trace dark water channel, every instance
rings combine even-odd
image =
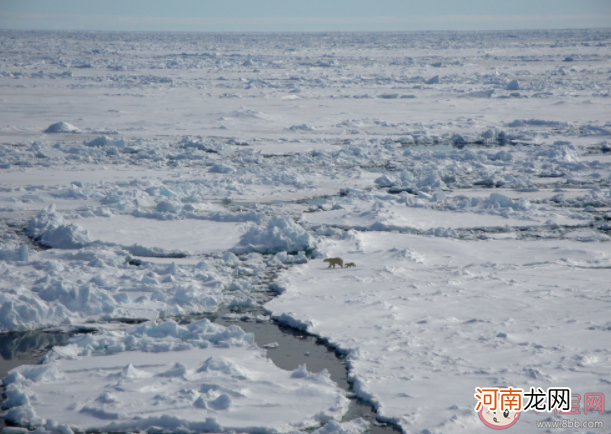
[[[392,427],[375,421],[375,413],[371,405],[354,397],[347,376],[347,369],[343,360],[344,356],[316,337],[295,329],[272,322],[235,321],[222,318],[222,313],[202,316],[182,318],[178,322],[185,323],[204,317],[224,326],[237,325],[249,333],[253,333],[258,346],[262,348],[267,344],[277,342],[278,348],[267,349],[267,355],[280,369],[293,370],[305,363],[310,372],[319,372],[325,368],[338,386],[347,391],[350,398],[350,407],[342,420],[346,421],[361,417],[370,422],[370,433],[375,434],[388,434],[398,432]],[[8,371],[18,366],[26,364],[37,364],[41,359],[53,346],[62,345],[70,338],[71,334],[39,331],[0,334],[0,379],[4,377]],[[5,426],[4,419],[0,417],[0,428]],[[1,401],[6,399],[0,386]]]
[[[338,386],[347,391],[350,398],[350,408],[341,421],[346,421],[361,417],[371,423],[369,432],[373,434],[387,434],[399,432],[399,430],[386,424],[378,423],[375,418],[375,412],[370,404],[355,397],[348,379],[347,368],[343,360],[344,356],[332,348],[328,346],[320,339],[296,329],[273,322],[269,323],[260,323],[240,321],[236,322],[218,318],[215,322],[224,325],[236,324],[246,331],[254,334],[255,341],[259,347],[263,348],[267,343],[279,343],[277,348],[267,350],[267,355],[279,369],[293,370],[304,363],[310,372],[319,372],[326,368],[332,379]]]
[[[27,364],[37,364],[40,360],[53,346],[62,345],[67,341],[70,335],[65,333],[58,333],[38,331],[32,331],[30,332],[17,332],[0,334],[0,379],[4,377],[10,370],[16,367]],[[1,402],[5,399],[4,393],[4,388],[0,385],[0,390]],[[4,418],[0,417],[0,428],[5,427]]]

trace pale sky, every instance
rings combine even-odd
[[[279,31],[405,31],[428,30],[494,30],[519,29],[611,28],[611,0],[97,0],[0,0],[0,29],[101,30],[136,31],[238,31],[274,32]]]

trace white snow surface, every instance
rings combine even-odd
[[[476,230],[487,231],[536,229],[541,227],[560,226],[576,227],[590,224],[590,218],[584,221],[557,210],[542,212],[528,209],[532,206],[526,201],[512,201],[508,197],[498,193],[492,193],[488,199],[474,201],[463,207],[453,206],[450,200],[430,202],[431,197],[427,195],[422,199],[413,196],[381,195],[367,195],[369,200],[339,200],[335,202],[335,208],[328,211],[303,214],[301,222],[314,226],[326,225],[346,229],[389,231],[412,232],[424,232],[432,235],[442,232],[446,237],[456,234],[447,230]]]
[[[107,321],[114,318],[154,319],[160,317],[205,312],[215,312],[223,301],[230,302],[243,293],[239,290],[224,295],[222,290],[231,280],[232,268],[226,267],[223,260],[200,261],[195,267],[184,268],[174,264],[158,264],[148,263],[142,267],[132,267],[127,262],[133,258],[128,252],[119,249],[99,248],[94,247],[71,251],[24,252],[22,248],[15,247],[11,255],[5,254],[0,268],[3,278],[0,284],[0,332],[19,331],[61,325],[71,327],[94,321]],[[251,279],[237,280],[246,288],[251,287]]]
[[[177,251],[190,255],[195,255],[229,250],[238,243],[244,230],[240,223],[207,221],[203,220],[176,220],[166,221],[118,215],[110,218],[97,217],[88,219],[80,223],[91,235],[91,239],[123,246],[132,246],[136,244],[148,249],[157,248],[167,252]]]
[[[361,233],[350,230],[343,239],[323,242],[318,248],[330,256],[356,263],[354,268],[330,269],[320,259],[296,266],[280,275],[283,294],[265,305],[279,320],[322,337],[345,353],[357,395],[376,403],[379,418],[397,423],[405,432],[418,433],[423,431],[460,433],[489,432],[473,410],[475,388],[485,386],[540,387],[544,389],[561,384],[582,396],[590,390],[608,390],[611,352],[608,346],[610,323],[606,314],[609,297],[608,272],[611,262],[607,244],[588,244],[553,240],[537,242],[503,241],[470,242],[399,234]],[[520,417],[521,432],[536,432],[536,415],[532,411]],[[610,415],[597,415],[606,424],[611,423]]]
[[[0,333],[50,328],[72,331],[85,327],[108,330],[121,319],[158,321],[232,308],[234,317],[266,318],[262,309],[270,309],[278,319],[321,336],[345,352],[356,393],[374,403],[381,421],[391,421],[408,434],[487,432],[473,411],[475,386],[570,386],[576,393],[605,392],[610,396],[608,268],[611,251],[611,33],[610,29],[465,32],[254,34],[0,31]],[[190,342],[196,338],[154,337],[165,350],[143,355],[150,347],[129,348],[128,333],[114,330],[99,333],[116,352],[100,356],[71,354],[71,345],[48,359],[66,378],[40,376],[23,387],[42,387],[71,378],[75,405],[61,425],[45,424],[45,430],[68,434],[71,418],[83,418],[83,427],[112,406],[112,396],[87,404],[95,410],[80,412],[90,395],[82,383],[94,372],[101,388],[112,384],[94,366],[106,359],[115,373],[149,372],[159,390],[134,393],[128,401],[152,407],[156,395],[172,397],[154,407],[154,411],[210,398],[185,382],[208,357],[181,359],[179,355],[226,351],[239,368],[260,373],[273,384],[291,384],[290,374],[274,368],[245,344],[169,351],[168,342]],[[314,406],[301,410],[271,412],[265,430],[298,430],[317,418]],[[362,420],[338,422],[343,403],[319,433],[361,433],[367,426]],[[206,430],[248,430],[238,419],[217,415]],[[38,416],[25,409],[19,416],[22,427],[40,419],[47,397],[38,402],[24,391]],[[536,433],[535,421],[562,416],[526,414],[519,419],[519,432]],[[269,401],[244,393],[224,415],[244,404],[250,410]],[[327,270],[321,260],[336,255],[357,267]],[[148,420],[150,413],[135,411],[121,424]],[[163,364],[147,367],[151,354],[159,354]],[[187,377],[157,376],[166,371],[183,371]],[[608,411],[599,418],[609,427]],[[81,371],[62,368],[73,362]],[[199,423],[180,415],[181,423]]]

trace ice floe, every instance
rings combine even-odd
[[[473,391],[481,384],[507,384],[526,389],[530,386],[546,387],[561,383],[581,393],[603,387],[611,354],[604,344],[607,339],[603,300],[609,295],[606,273],[610,265],[607,244],[585,244],[575,241],[552,240],[535,243],[515,241],[459,242],[451,240],[396,234],[351,232],[344,240],[325,240],[317,247],[330,256],[337,256],[357,264],[356,268],[330,269],[319,259],[281,273],[283,293],[266,306],[278,320],[323,337],[345,354],[357,395],[374,403],[380,419],[396,423],[406,432],[420,432],[431,427],[431,420],[438,427],[451,427],[451,432],[471,432],[479,423],[473,408]],[[520,423],[530,432],[535,429],[536,414],[523,414]],[[595,354],[596,360],[583,369],[580,360]]]
[[[368,425],[362,420],[341,424],[336,422],[347,409],[348,401],[343,392],[331,381],[327,372],[309,373],[303,366],[293,372],[280,370],[265,356],[265,352],[254,345],[252,335],[244,333],[238,326],[222,327],[205,319],[183,327],[171,321],[161,324],[149,322],[130,328],[123,332],[101,332],[95,335],[75,336],[64,347],[54,347],[41,365],[20,367],[12,370],[2,381],[6,389],[7,399],[3,404],[8,422],[37,428],[43,432],[62,432],[86,430],[119,431],[162,429],[170,431],[229,432],[291,432],[331,423],[320,429],[322,433],[362,433]]]

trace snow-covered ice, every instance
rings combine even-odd
[[[550,240],[539,242],[507,241],[464,242],[448,239],[349,231],[343,239],[324,242],[319,248],[329,256],[356,263],[356,267],[342,270],[329,269],[321,260],[314,260],[282,273],[280,279],[284,292],[265,306],[280,320],[325,338],[345,352],[357,393],[375,402],[380,417],[395,422],[407,432],[419,432],[431,426],[431,420],[442,432],[483,432],[487,430],[473,410],[473,394],[462,393],[482,386],[547,387],[562,384],[581,394],[607,387],[611,355],[607,344],[610,323],[606,314],[609,295],[608,270],[611,264],[606,243],[584,247],[582,243]],[[531,413],[521,417],[535,430]],[[611,422],[605,415],[605,424]]]
[[[213,324],[205,319],[183,327],[171,321],[160,325],[151,322],[130,328],[123,332],[105,332],[74,337],[64,347],[56,347],[46,356],[42,365],[18,367],[3,379],[7,396],[3,406],[7,409],[6,420],[15,423],[25,423],[52,431],[97,430],[119,432],[150,429],[154,427],[172,430],[179,429],[206,432],[238,431],[243,432],[284,432],[318,426],[340,418],[347,408],[348,400],[325,372],[311,373],[303,366],[292,372],[280,370],[265,356],[265,352],[253,345],[252,335],[246,334],[237,326],[225,327]]]
[[[343,394],[322,374],[282,371],[271,364],[244,333],[216,341],[201,330],[227,333],[207,322],[187,323],[190,316],[218,312],[233,320],[269,321],[269,316],[318,336],[345,353],[354,394],[374,404],[378,418],[407,433],[468,433],[488,431],[473,412],[475,386],[570,386],[575,393],[603,392],[611,396],[607,275],[611,253],[611,33],[608,29],[493,32],[334,33],[246,34],[0,31],[0,333],[50,328],[63,331],[98,330],[94,335],[75,335],[67,346],[54,348],[43,365],[14,370],[4,417],[21,425],[67,434],[70,426],[139,430],[247,431],[287,432],[318,427],[317,434],[362,433],[369,427],[362,419],[341,420],[348,407]],[[528,412],[519,419],[520,432],[538,432],[535,422],[545,417]],[[322,259],[337,256],[356,267],[327,269]],[[210,359],[228,371],[199,370]],[[130,329],[119,321],[147,321]],[[609,424],[608,411],[596,417]],[[148,334],[163,329],[176,335]]]
[[[368,195],[370,200],[337,200],[335,204],[336,210],[304,214],[301,220],[306,224],[316,226],[325,225],[347,229],[432,233],[440,229],[446,233],[449,228],[455,234],[455,230],[470,231],[468,230],[493,231],[534,229],[542,227],[561,226],[578,227],[590,224],[590,218],[584,221],[570,216],[556,210],[541,213],[528,209],[532,206],[526,201],[513,201],[503,194],[494,193],[484,200],[472,200],[468,205],[454,207],[451,201],[443,200],[431,202],[431,195],[422,195],[424,199],[405,195],[401,197],[394,195],[374,196]]]
[[[239,242],[243,231],[239,223],[198,220],[182,220],[162,221],[154,219],[144,219],[131,216],[114,216],[110,218],[91,218],[80,223],[91,235],[91,239],[123,246],[131,246],[135,244],[139,244],[146,248],[156,247],[168,252],[177,251],[192,255],[229,250]]]

